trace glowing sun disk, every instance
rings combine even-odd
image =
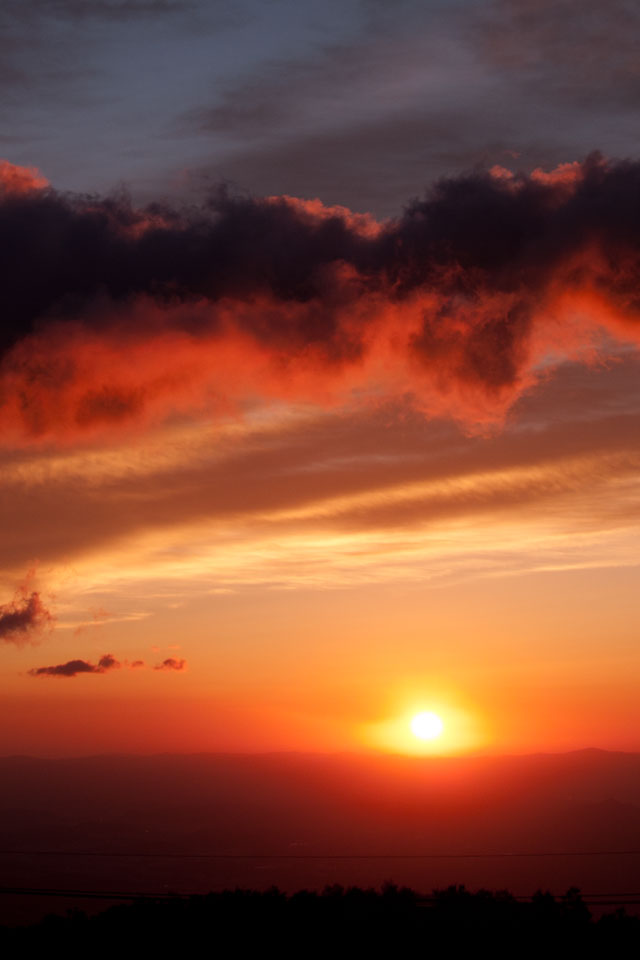
[[[432,712],[421,712],[413,717],[410,724],[411,731],[417,738],[425,740],[431,740],[437,738],[443,732],[444,726],[440,717],[436,714]]]

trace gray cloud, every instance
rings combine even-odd
[[[614,105],[636,108],[640,87],[640,75],[637,68],[637,39],[640,28],[640,7],[631,0],[615,0],[604,5],[598,0],[494,0],[480,11],[472,41],[480,59],[513,78],[517,86],[537,95],[540,100],[552,93],[577,109],[586,109],[592,117],[598,108]]]
[[[48,676],[52,677],[69,678],[84,674],[102,674],[114,669],[118,669],[122,665],[110,654],[104,654],[96,665],[81,659],[75,659],[59,665],[35,668],[28,671],[29,675],[35,677],[43,677]]]
[[[187,664],[186,659],[178,659],[171,657],[169,657],[154,667],[155,670],[170,671],[181,671],[185,669]]]
[[[313,4],[269,4],[269,13],[251,0],[240,4],[141,0],[15,0],[0,8],[0,80],[3,127],[16,135],[11,160],[38,165],[64,188],[103,189],[113,183],[113,169],[146,198],[152,181],[162,191],[183,192],[186,171],[228,179],[257,192],[314,196],[386,216],[437,176],[501,162],[515,151],[522,169],[576,159],[596,148],[611,156],[637,154],[636,107],[640,90],[635,44],[640,24],[640,8],[628,1],[496,0],[484,4],[403,2],[390,7],[375,0],[348,3],[319,15]],[[117,116],[118,136],[104,137]],[[163,69],[152,89],[145,80]],[[77,158],[70,178],[69,154]]]
[[[441,5],[406,3],[390,16],[379,3],[366,4],[369,16],[356,39],[320,46],[313,57],[283,59],[247,69],[241,78],[212,90],[212,103],[190,108],[183,119],[184,127],[211,141],[210,158],[199,167],[258,192],[314,196],[385,216],[432,179],[483,165],[508,162],[516,153],[522,170],[576,159],[596,148],[608,154],[625,156],[638,151],[635,116],[640,89],[636,45],[640,24],[640,7],[622,0],[604,6],[596,0],[536,3],[532,0],[495,0],[486,4]]]
[[[422,186],[451,171],[513,163],[513,150],[526,153],[535,165],[561,162],[567,155],[562,149],[540,148],[497,129],[489,134],[491,119],[488,113],[480,111],[473,117],[426,108],[419,110],[400,111],[367,124],[356,124],[349,130],[311,132],[286,140],[265,143],[260,150],[240,147],[226,157],[213,159],[211,164],[192,172],[192,181],[197,188],[213,180],[225,180],[266,195],[286,194],[303,197],[319,197],[328,203],[339,204],[361,211],[372,211],[379,217],[392,217],[412,197],[422,192]],[[363,176],[363,157],[366,157],[366,176]]]

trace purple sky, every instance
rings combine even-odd
[[[15,164],[37,165],[58,188],[101,192],[125,183],[139,199],[198,194],[205,185],[224,179],[256,194],[293,194],[371,211],[378,216],[393,215],[437,177],[482,165],[552,166],[600,150],[607,156],[635,156],[638,151],[635,117],[640,87],[635,44],[640,22],[640,7],[626,0],[613,0],[605,5],[594,0],[507,0],[383,3],[378,0],[328,0],[320,6],[307,0],[215,0],[5,0],[0,11],[2,45],[0,154]]]

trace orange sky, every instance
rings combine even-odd
[[[244,348],[242,339],[208,340],[192,382],[181,366],[175,383],[168,378],[165,334],[117,353],[118,326],[93,329],[52,325],[16,344],[4,369],[3,467],[0,476],[0,635],[3,659],[0,752],[57,755],[105,752],[347,750],[526,752],[580,748],[640,749],[638,563],[640,360],[632,335],[612,312],[595,340],[594,299],[574,300],[575,324],[530,335],[513,379],[501,386],[481,379],[492,355],[472,340],[488,319],[451,317],[444,376],[436,362],[423,392],[402,390],[402,377],[412,366],[384,369],[395,331],[346,380],[341,359],[336,383],[323,384],[324,368],[310,349],[287,360],[286,389],[277,389],[279,360]],[[112,375],[177,401],[129,418],[100,421],[95,411]],[[407,731],[412,714],[434,709],[445,723],[444,737],[424,746]],[[87,377],[97,377],[90,430],[80,417]],[[46,415],[38,435],[33,416],[44,395]],[[455,323],[469,324],[469,344],[461,346]],[[66,380],[65,351],[80,373]],[[136,301],[119,325],[146,307]],[[489,296],[481,311],[501,310]]]
[[[2,544],[3,590],[8,602],[28,569],[35,570],[26,591],[37,589],[55,620],[33,636],[4,645],[2,753],[56,754],[127,751],[416,749],[417,741],[393,727],[421,709],[437,709],[450,726],[437,749],[515,752],[594,746],[638,750],[637,567],[637,358],[627,355],[607,369],[568,369],[521,402],[506,426],[490,436],[468,436],[456,425],[426,420],[399,407],[324,412],[309,407],[261,409],[241,420],[180,422],[116,443],[8,454],[2,483],[5,537]],[[123,665],[103,673],[65,677],[30,676],[28,670],[81,658],[95,665],[108,652]],[[188,661],[184,670],[152,670],[169,657]]]

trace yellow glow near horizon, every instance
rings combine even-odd
[[[477,749],[486,743],[486,731],[480,718],[451,702],[438,698],[438,702],[422,703],[414,701],[414,710],[403,710],[399,715],[377,723],[371,724],[363,731],[365,740],[374,747],[389,752],[410,755],[451,755]]]

